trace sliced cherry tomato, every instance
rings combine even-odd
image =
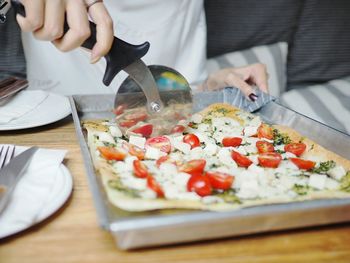
[[[153,125],[151,124],[146,124],[144,125],[143,125],[132,130],[130,130],[134,133],[140,134],[144,137],[150,137],[151,133],[152,135],[153,129]]]
[[[165,155],[167,156],[163,156],[159,158],[156,162],[156,166],[159,168],[162,163],[171,163],[175,165],[177,165],[176,161],[172,159],[171,159],[169,155]]]
[[[258,138],[267,138],[265,139],[273,140],[274,136],[272,127],[264,123],[262,123],[259,127],[257,131]]]
[[[98,147],[97,148],[103,157],[108,160],[115,160],[120,161],[125,159],[126,155],[125,153],[116,149],[112,147],[102,146]]]
[[[152,147],[157,148],[163,152],[168,153],[171,151],[171,143],[169,139],[165,136],[158,136],[156,137],[155,137],[147,139],[146,144],[147,145]]]
[[[274,148],[273,144],[269,142],[265,141],[257,141],[256,144],[257,149],[259,153],[274,152],[275,149]]]
[[[183,137],[183,142],[186,143],[190,144],[191,148],[192,149],[196,147],[199,147],[200,145],[200,141],[198,137],[194,134],[188,134]]]
[[[134,113],[130,113],[125,115],[124,118],[126,120],[132,120],[138,122],[146,120],[148,116],[147,115],[145,112],[136,112]]]
[[[210,171],[206,172],[206,175],[209,179],[211,186],[216,189],[220,189],[225,190],[230,189],[234,180],[234,176],[230,175],[230,174],[214,171]]]
[[[127,120],[119,122],[119,125],[120,127],[129,128],[137,124],[137,122],[133,120]]]
[[[288,158],[297,166],[298,166],[299,169],[309,170],[313,168],[314,168],[316,163],[312,161],[308,160],[306,160],[299,158]]]
[[[212,191],[212,188],[210,183],[209,178],[201,175],[192,175],[189,180],[187,184],[187,190],[192,192],[196,192],[198,195],[203,197],[206,196],[211,195]]]
[[[250,159],[243,155],[238,152],[234,151],[232,151],[231,154],[232,159],[238,164],[238,166],[244,167],[248,167],[253,163]]]
[[[263,167],[272,168],[277,168],[280,163],[282,159],[282,158],[281,154],[274,152],[265,152],[267,153],[260,154],[258,157],[259,164]]]
[[[164,192],[161,186],[160,185],[155,179],[152,175],[148,175],[147,178],[147,186],[154,191],[157,195],[157,197],[164,197]]]
[[[183,133],[184,129],[185,131],[185,126],[181,125],[177,125],[173,127],[170,133],[172,134],[175,133]]]
[[[143,160],[145,156],[145,151],[142,149],[125,141],[122,144],[123,148],[127,151],[128,151],[130,155],[136,156],[139,160]]]
[[[130,154],[137,157],[139,160],[143,160],[145,156],[145,151],[142,149],[134,145],[129,144],[129,150],[128,148],[129,154]]]
[[[306,149],[306,144],[302,143],[291,143],[286,145],[285,144],[284,149],[287,153],[288,152],[295,154],[297,156],[299,156],[303,154]]]
[[[180,115],[177,111],[174,115],[174,118],[177,120],[184,120],[187,118],[181,114]]]
[[[242,142],[242,138],[238,137],[225,137],[224,139],[223,137],[222,143],[224,147],[235,147],[240,146]]]
[[[125,110],[127,106],[126,104],[122,104],[121,106],[120,104],[117,108],[113,109],[113,113],[116,115],[120,115],[124,113],[124,109]]]
[[[147,166],[139,160],[134,160],[133,163],[134,173],[136,177],[142,178],[146,178],[149,174],[149,172]]]
[[[195,160],[191,160],[182,165],[179,169],[179,171],[187,173],[193,175],[201,175],[203,174],[206,163],[206,160],[202,159],[193,159]]]

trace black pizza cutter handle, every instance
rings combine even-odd
[[[122,70],[137,60],[142,58],[148,51],[150,46],[149,41],[139,45],[133,45],[122,40],[114,36],[113,44],[109,52],[105,55],[106,63],[106,69],[104,74],[103,81],[104,85],[109,86],[112,81],[117,74]],[[89,21],[91,34],[89,38],[81,46],[91,50],[97,41],[96,40],[96,26],[92,21]],[[16,1],[12,1],[12,5],[16,13],[20,14],[21,16],[25,17],[26,15],[24,7],[20,2]],[[64,34],[69,30],[69,26],[66,19],[64,25]]]

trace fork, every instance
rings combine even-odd
[[[9,163],[9,162],[14,156],[15,150],[15,146],[13,145],[0,145],[0,169],[2,168]]]

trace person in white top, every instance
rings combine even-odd
[[[146,64],[157,64],[164,65],[174,68],[185,76],[193,88],[201,90],[212,90],[232,86],[239,87],[250,99],[255,100],[252,84],[256,85],[262,90],[268,93],[266,68],[261,64],[255,64],[240,68],[229,68],[221,70],[208,76],[205,68],[206,54],[206,25],[203,0],[107,0],[103,1],[99,0],[22,0],[26,13],[26,18],[17,14],[17,20],[23,31],[32,33],[23,34],[23,41],[27,62],[28,78],[33,88],[48,86],[52,91],[64,94],[90,94],[115,92],[124,78],[123,74],[119,74],[108,88],[103,86],[102,81],[105,65],[102,57],[110,50],[114,35],[132,44],[139,44],[149,40],[151,46],[149,51],[143,58]],[[90,35],[88,21],[89,17],[97,26],[97,41],[90,54],[82,49],[77,49]],[[63,32],[65,14],[70,28],[67,34]],[[41,43],[35,39],[46,40]]]

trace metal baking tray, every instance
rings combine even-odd
[[[85,119],[108,118],[113,118],[112,112],[114,95],[78,95],[69,97],[76,130],[83,156],[90,188],[93,194],[94,201],[100,225],[112,233],[120,249],[129,249],[220,238],[272,231],[305,227],[350,221],[350,199],[331,199],[268,205],[245,208],[238,210],[226,212],[197,211],[191,210],[165,210],[146,212],[126,212],[111,205],[108,201],[101,183],[94,170],[83,130],[80,122]],[[257,112],[264,120],[270,123],[287,125],[332,151],[350,160],[350,136],[322,124],[286,108],[275,102],[270,102]],[[195,109],[199,110],[215,102],[221,102],[225,101],[223,92],[206,92],[194,96]]]

